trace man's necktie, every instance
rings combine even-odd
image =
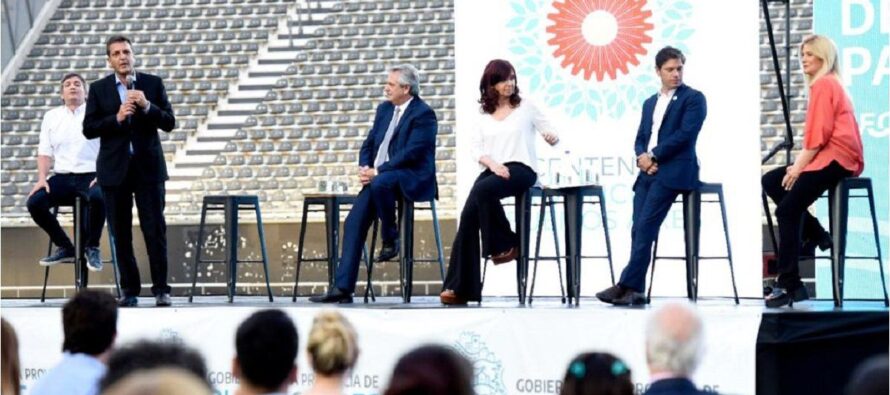
[[[374,167],[377,168],[381,165],[389,160],[388,149],[393,135],[399,119],[399,107],[396,105],[393,116],[391,121],[379,148],[374,163]]]

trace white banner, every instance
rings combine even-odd
[[[649,310],[612,308],[580,309],[547,308],[533,309],[472,308],[458,309],[339,309],[354,325],[359,333],[360,357],[345,392],[350,395],[379,394],[384,390],[391,370],[400,356],[416,346],[431,342],[452,346],[474,362],[477,393],[481,395],[510,394],[557,394],[568,363],[576,354],[588,351],[606,351],[617,355],[630,365],[634,381],[640,390],[649,381],[644,354],[644,323]],[[226,306],[222,307],[157,309],[121,309],[117,345],[138,339],[176,339],[199,350],[206,359],[216,394],[232,394],[237,386],[231,371],[235,332],[240,322],[257,309],[250,307]],[[724,393],[753,394],[755,390],[755,348],[761,309],[711,305],[699,307],[706,331],[705,357],[694,379],[699,386]],[[24,392],[61,358],[62,331],[60,308],[6,308],[2,314],[16,329],[19,339]],[[306,358],[305,345],[313,317],[320,308],[288,308],[287,313],[296,321],[301,341],[298,383],[289,389],[289,393],[298,394],[310,387],[313,376]]]
[[[455,1],[458,193],[460,208],[479,170],[468,154],[466,133],[479,118],[478,83],[486,62],[496,58],[508,59],[517,70],[518,86],[524,99],[534,101],[549,117],[563,140],[555,149],[538,140],[539,168],[546,178],[566,152],[605,187],[616,278],[627,262],[630,249],[632,188],[636,173],[633,145],[640,118],[642,102],[661,87],[654,66],[655,53],[667,44],[682,49],[686,55],[685,82],[705,94],[709,113],[697,143],[702,182],[723,182],[738,290],[744,296],[761,296],[760,117],[758,1],[719,2],[700,0],[599,1],[577,0],[556,1],[500,0],[479,2]],[[705,256],[726,256],[719,205],[704,203],[701,254]],[[701,295],[732,295],[727,261],[705,260],[701,268]],[[677,203],[662,227],[659,256],[683,256],[682,213]],[[654,295],[686,295],[682,261],[660,261]],[[605,249],[598,206],[585,206],[584,255],[604,255]],[[611,284],[605,261],[585,261],[582,265],[582,295],[589,295]],[[513,295],[516,291],[514,266],[488,271],[484,295]],[[548,263],[538,284],[539,294],[558,294],[556,271]],[[600,50],[611,62],[582,58],[579,48]],[[541,251],[549,254],[554,250],[548,234]]]

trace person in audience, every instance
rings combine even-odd
[[[645,395],[702,395],[715,393],[697,390],[690,378],[700,361],[703,351],[704,335],[702,321],[696,312],[690,306],[681,304],[668,304],[658,309],[650,315],[646,328],[646,358],[651,381]]]
[[[295,360],[298,354],[299,340],[297,330],[292,320],[281,310],[262,310],[251,315],[238,327],[235,338],[236,355],[233,360],[232,372],[240,383],[235,395],[253,395],[277,393],[286,393],[288,387],[296,381],[298,369]]]
[[[102,395],[210,395],[213,393],[205,381],[198,379],[193,373],[177,368],[158,368],[137,372],[126,377],[102,393]]]
[[[565,395],[634,395],[634,385],[631,379],[631,371],[625,362],[608,353],[583,353],[574,358],[569,365],[565,374],[560,394]]]
[[[101,189],[96,183],[96,162],[99,151],[99,139],[86,139],[82,133],[87,85],[82,76],[76,73],[69,73],[62,78],[61,87],[62,105],[47,111],[41,124],[37,154],[38,180],[28,195],[27,208],[34,222],[48,234],[52,243],[57,247],[55,252],[39,261],[40,265],[49,266],[64,262],[73,262],[75,247],[51,211],[54,206],[74,206],[75,198],[80,195],[83,199],[84,212],[82,228],[87,266],[92,271],[100,271],[103,265],[99,248],[100,239],[105,220],[105,206]]]
[[[400,65],[390,68],[384,91],[387,100],[378,106],[372,127],[360,150],[357,175],[362,187],[345,221],[341,259],[337,269],[334,286],[326,294],[309,298],[314,303],[351,303],[358,275],[359,264],[368,231],[375,217],[380,220],[380,230],[383,246],[376,261],[380,262],[389,260],[399,255],[400,247],[396,222],[396,202],[399,197],[412,201],[430,201],[436,197],[435,146],[438,125],[435,112],[420,98],[419,74],[412,65]]]
[[[660,90],[643,103],[641,119],[634,145],[639,172],[634,187],[630,257],[618,283],[596,294],[601,302],[622,306],[647,304],[648,300],[643,293],[653,245],[663,222],[678,195],[699,188],[699,167],[696,149],[696,142],[707,114],[705,95],[683,83],[685,56],[679,49],[668,46],[658,51],[655,57],[656,72],[661,82]]]
[[[95,395],[99,393],[99,381],[105,375],[106,369],[105,363],[111,351],[117,332],[118,309],[114,297],[104,291],[82,290],[69,300],[62,309],[62,320],[64,336],[62,360],[38,380],[29,393],[33,395],[50,395],[63,393],[73,395]]]
[[[118,348],[112,352],[108,360],[106,374],[100,382],[100,390],[105,391],[129,375],[139,372],[160,368],[179,368],[189,372],[206,383],[208,387],[212,387],[208,380],[207,367],[202,356],[198,351],[179,342],[163,341],[140,340]]]
[[[342,315],[335,311],[323,311],[315,317],[309,335],[307,347],[310,364],[315,373],[315,378],[312,387],[303,395],[343,395],[344,379],[354,366],[359,354],[356,331],[348,320]]]
[[[776,287],[765,298],[766,307],[780,307],[809,299],[809,294],[799,278],[799,260],[802,248],[808,256],[814,256],[816,245],[823,251],[832,247],[831,237],[807,209],[826,191],[844,178],[861,174],[864,168],[863,146],[852,102],[843,88],[836,46],[829,38],[819,35],[814,35],[805,38],[799,48],[802,69],[809,88],[809,95],[802,149],[791,166],[775,168],[762,176],[763,191],[776,203],[775,213],[778,225],[779,238]]]
[[[471,130],[470,155],[482,170],[469,193],[460,218],[458,230],[453,243],[448,269],[440,299],[443,304],[454,305],[481,300],[480,257],[490,257],[496,265],[517,259],[519,238],[511,229],[500,200],[518,194],[534,185],[537,180],[537,159],[535,147],[535,135],[539,133],[548,144],[555,145],[559,140],[552,127],[536,106],[520,97],[515,69],[508,61],[497,59],[489,62],[485,68],[479,84],[481,118]]]
[[[882,395],[890,393],[890,376],[888,376],[888,365],[888,354],[873,356],[861,363],[854,371],[845,391],[845,395]]]
[[[397,362],[384,395],[414,395],[418,394],[431,395],[474,395],[475,391],[473,387],[474,374],[473,367],[470,361],[452,349],[441,345],[423,345],[402,356]]]
[[[2,330],[2,334],[0,334],[0,382],[0,393],[14,395],[19,395],[21,390],[20,381],[20,364],[18,350],[18,341],[14,327],[4,318],[0,318],[0,326]]]
[[[132,207],[135,200],[149,262],[155,306],[171,306],[170,289],[167,280],[168,268],[166,226],[164,217],[165,197],[165,183],[168,178],[164,155],[159,137],[159,129],[169,133],[175,127],[175,117],[161,77],[137,71],[135,53],[129,38],[114,34],[106,42],[107,60],[114,72],[92,83],[88,97],[83,122],[83,135],[90,139],[100,138],[99,154],[96,164],[97,180],[102,189],[111,231],[114,236],[123,295],[118,302],[121,307],[137,306],[142,283],[133,248],[132,231]]]

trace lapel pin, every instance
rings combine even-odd
[[[674,96],[672,97],[672,101],[676,101],[678,99],[676,98],[678,97]]]

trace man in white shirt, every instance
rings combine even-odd
[[[64,338],[62,360],[44,375],[31,389],[30,394],[35,395],[65,394],[72,395],[94,395],[99,393],[99,383],[106,372],[106,363],[116,336],[116,328],[118,313],[116,300],[109,293],[84,289],[66,303],[62,310]]]
[[[64,262],[73,262],[75,247],[50,210],[58,206],[73,206],[76,196],[83,196],[89,213],[83,216],[85,248],[88,269],[99,272],[102,268],[99,244],[105,219],[105,209],[103,195],[96,181],[96,163],[100,143],[98,139],[87,140],[82,133],[82,124],[85,112],[86,85],[83,77],[75,73],[65,75],[61,83],[64,105],[48,111],[44,116],[40,131],[37,161],[38,165],[38,180],[28,196],[27,207],[33,220],[46,232],[57,249],[54,253],[40,260],[40,265],[49,266]]]

